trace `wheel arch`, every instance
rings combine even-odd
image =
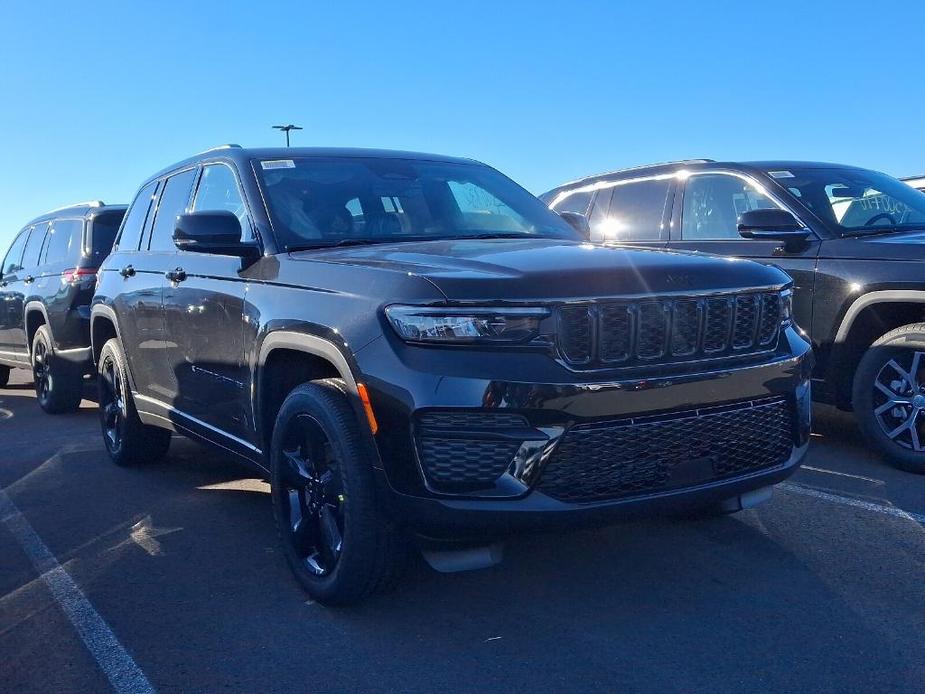
[[[32,344],[36,333],[41,326],[45,325],[51,335],[53,348],[55,344],[54,336],[48,316],[47,310],[42,302],[33,300],[26,303],[24,307],[24,324],[26,336],[26,345],[27,353],[31,355]]]
[[[108,339],[116,338],[121,341],[121,334],[119,330],[118,321],[114,310],[107,306],[101,305],[96,305],[91,309],[90,334],[93,362],[97,364],[103,346]]]
[[[834,389],[837,405],[846,408],[851,407],[853,376],[860,360],[869,346],[879,337],[900,326],[925,320],[925,291],[896,289],[869,292],[855,299],[848,307],[839,325],[834,339],[831,363],[829,367],[829,377],[834,379]]]

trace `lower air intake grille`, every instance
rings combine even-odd
[[[568,431],[548,462],[538,485],[540,491],[554,498],[568,502],[590,502],[693,486],[782,464],[789,458],[793,443],[792,408],[785,399],[774,399],[694,412],[690,411],[660,417],[578,426]]]

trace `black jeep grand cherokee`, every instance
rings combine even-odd
[[[172,430],[208,442],[265,470],[271,481],[273,508],[286,556],[301,584],[320,602],[343,603],[358,600],[394,579],[414,535],[438,569],[472,568],[496,557],[485,540],[513,530],[604,521],[633,512],[707,508],[729,512],[756,503],[797,467],[808,442],[810,347],[790,320],[790,282],[782,271],[749,262],[591,245],[534,197],[495,170],[471,160],[379,151],[292,149],[246,150],[229,145],[168,168],[145,182],[126,216],[115,251],[103,266],[92,310],[92,337],[99,374],[102,428],[109,453],[118,465],[150,460],[166,453]]]

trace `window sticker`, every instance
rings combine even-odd
[[[785,171],[768,171],[769,174],[772,178],[777,179],[795,178],[794,174],[789,171],[783,170]]]
[[[261,161],[262,169],[266,170],[295,168],[294,160],[269,160],[267,161]]]

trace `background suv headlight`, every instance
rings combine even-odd
[[[455,344],[462,343],[518,343],[527,342],[538,336],[540,321],[550,314],[547,308],[433,307],[422,307],[394,305],[386,308],[386,315],[391,325],[402,339],[412,342]]]

